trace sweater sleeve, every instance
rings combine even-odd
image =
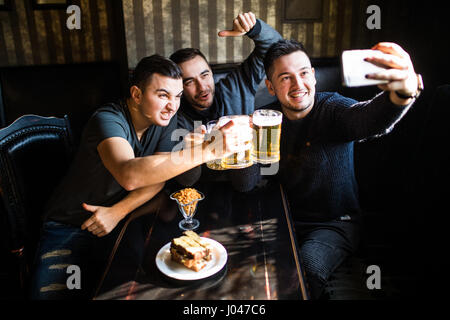
[[[222,95],[221,99],[225,108],[222,111],[222,115],[227,114],[251,114],[254,110],[254,105],[255,95],[259,85],[265,76],[263,61],[265,54],[272,44],[282,39],[281,35],[278,32],[261,20],[257,19],[257,23],[246,35],[254,41],[255,47],[252,52],[237,69],[231,72],[224,78],[219,81],[216,85],[219,89]]]
[[[389,92],[383,92],[378,94],[372,99],[367,101],[359,102],[341,96],[336,94],[331,97],[329,102],[335,106],[331,119],[329,118],[332,130],[332,135],[340,140],[348,141],[363,140],[370,138],[378,137],[390,133],[397,122],[404,116],[413,103],[403,106],[399,106],[392,103],[389,97]]]

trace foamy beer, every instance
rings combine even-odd
[[[229,116],[224,116],[219,119],[218,127],[221,127],[231,120],[233,120],[234,125],[236,129],[239,133],[240,137],[248,137],[248,143],[246,143],[247,147],[245,150],[235,153],[227,157],[222,158],[221,165],[223,168],[230,169],[236,169],[248,167],[253,165],[252,152],[252,131],[250,127],[250,117],[246,115],[233,115]]]
[[[281,133],[282,113],[278,111],[267,109],[262,109],[254,111],[252,119],[254,132],[253,149],[252,155],[254,160],[262,164],[268,164],[280,161],[280,141]]]

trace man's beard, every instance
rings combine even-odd
[[[305,111],[309,109],[309,108],[313,106],[314,102],[315,101],[311,101],[308,105],[301,108],[294,107],[290,105],[286,105],[282,104],[282,107],[292,112],[296,113],[300,113]]]
[[[204,94],[199,94],[195,99],[191,101],[191,105],[196,108],[203,110],[208,109],[213,104],[214,98],[214,91],[213,89],[208,92],[210,96],[210,100],[202,102],[198,102],[197,98]]]

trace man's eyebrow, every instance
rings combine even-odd
[[[289,72],[283,72],[279,74],[278,73],[277,78],[279,78],[281,76],[289,74]],[[301,71],[305,69],[311,69],[311,67],[309,66],[304,66],[300,68],[299,71]]]
[[[188,78],[183,78],[183,83],[185,83],[186,82],[194,79],[194,77],[186,77]],[[201,75],[206,74],[204,73],[208,73],[211,71],[208,69],[203,70],[200,74]]]
[[[167,89],[163,88],[159,88],[155,90],[157,91],[155,92],[163,92],[168,94],[171,95],[171,94]],[[179,93],[175,96],[181,96],[183,94],[183,90],[181,90],[180,93]]]

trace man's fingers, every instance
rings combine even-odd
[[[221,37],[233,37],[242,36],[245,32],[236,31],[232,30],[223,30],[218,33],[218,35]]]
[[[378,85],[379,88],[384,91],[399,91],[404,89],[404,85],[403,81],[394,81],[387,83]]]
[[[227,123],[218,129],[221,131],[223,132],[221,133],[225,133],[226,131],[234,126],[234,124],[233,120],[231,120],[227,122]]]
[[[239,24],[241,28],[240,27],[241,31],[243,29],[245,33],[249,31],[251,29],[250,26],[250,25],[247,20],[248,16],[246,13],[244,14],[239,14],[238,17]]]
[[[83,230],[87,228],[92,225],[95,221],[95,219],[93,215],[92,217],[91,217],[84,222],[81,227],[82,231]]]
[[[253,27],[256,23],[256,17],[254,13],[253,12],[249,12],[249,14]]]
[[[91,233],[94,235],[100,236],[99,235],[106,232],[106,230],[102,228],[98,228],[96,229]]]
[[[394,81],[405,80],[408,78],[408,73],[404,71],[406,70],[393,69],[389,69],[375,73],[367,74],[367,78],[371,79],[382,80]]]
[[[256,23],[256,18],[254,14],[255,13],[249,12],[247,13],[240,13],[233,21],[233,26],[232,30],[222,30],[217,34],[221,37],[230,37],[230,36],[234,37],[241,36],[250,31]]]
[[[101,230],[97,224],[93,224],[91,225],[86,229],[90,232],[93,233],[93,231],[100,230]]]
[[[82,203],[82,206],[84,210],[91,212],[95,212],[97,210],[98,206],[95,206],[84,203]]]
[[[395,43],[389,42],[381,42],[372,47],[373,50],[378,50],[383,52],[386,53],[395,55],[399,57],[409,57],[409,55],[402,47]]]
[[[402,70],[408,69],[409,65],[409,62],[397,56],[390,54],[383,54],[382,56],[376,57],[369,57],[365,59],[365,60],[378,66],[389,68],[404,69]]]

